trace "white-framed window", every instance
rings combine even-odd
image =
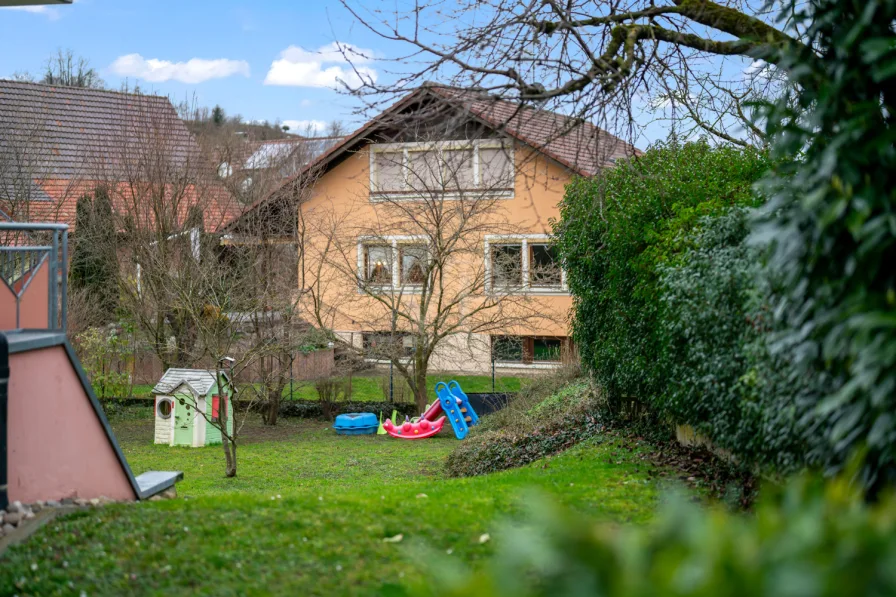
[[[514,156],[512,144],[499,139],[481,139],[483,140],[403,143],[388,143],[372,145],[370,153],[370,186],[371,200],[394,199],[413,199],[428,196],[434,192],[442,193],[448,198],[461,196],[474,197],[478,194],[485,196],[514,197]]]
[[[555,250],[550,241],[550,236],[543,234],[529,235],[487,235],[485,239],[485,260],[488,291],[501,290],[518,290],[535,293],[554,294],[564,294],[568,292],[565,273],[562,268]]]
[[[426,238],[417,236],[395,236],[380,238],[361,238],[358,242],[358,278],[360,287],[409,292],[420,291],[425,281],[429,264],[429,252]]]

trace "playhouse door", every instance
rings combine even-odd
[[[189,401],[180,401],[183,399],[178,399],[175,416],[174,445],[192,445],[193,441],[193,421],[194,413]]]

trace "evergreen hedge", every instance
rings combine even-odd
[[[660,407],[667,388],[668,374],[664,367],[661,325],[663,303],[659,286],[661,268],[680,264],[686,251],[698,241],[693,234],[708,218],[724,214],[733,207],[758,205],[752,186],[770,166],[767,156],[761,152],[727,147],[712,147],[704,142],[683,144],[669,143],[656,145],[638,159],[625,162],[591,179],[578,179],[569,185],[560,207],[561,217],[554,225],[556,242],[574,299],[574,337],[584,365],[595,377],[611,406],[636,400]]]

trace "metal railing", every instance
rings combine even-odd
[[[21,302],[25,292],[46,262],[48,270],[48,300],[47,329],[66,330],[67,307],[68,225],[49,223],[32,223],[0,222],[0,277],[16,297],[16,328],[21,328],[20,321]]]

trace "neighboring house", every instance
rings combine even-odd
[[[222,179],[237,178],[235,191],[251,197],[259,197],[261,193],[268,193],[281,185],[283,180],[295,175],[299,170],[342,141],[343,137],[309,137],[291,136],[288,138],[249,142],[232,150],[231,160],[222,160],[218,166],[218,174]],[[252,185],[262,185],[262,190],[252,193]]]
[[[633,146],[587,122],[501,100],[478,92],[428,85],[412,93],[330,149],[288,182],[280,191],[250,207],[249,213],[266,211],[269,220],[279,208],[281,220],[291,221],[297,208],[303,227],[317,229],[300,240],[300,290],[317,303],[306,308],[326,312],[327,324],[340,336],[368,354],[376,354],[377,347],[395,341],[385,304],[391,301],[414,301],[429,248],[429,229],[410,236],[387,210],[398,210],[431,200],[433,188],[442,202],[435,208],[450,213],[452,201],[467,202],[480,198],[495,206],[469,234],[468,268],[457,268],[458,286],[466,276],[482,276],[484,283],[477,295],[461,297],[457,313],[472,309],[499,290],[511,297],[525,297],[539,317],[498,329],[481,326],[475,331],[452,333],[430,363],[432,369],[484,372],[493,367],[521,370],[553,367],[573,351],[568,318],[572,305],[565,278],[550,244],[551,221],[558,217],[565,186],[574,176],[592,176],[600,169],[640,153]],[[380,230],[374,235],[362,232],[378,222],[394,226],[395,234]],[[408,356],[415,350],[412,332],[399,333]],[[343,266],[322,254],[341,245]],[[241,219],[229,225],[232,243],[238,243]],[[296,179],[314,180],[310,189],[297,190]],[[328,222],[341,239],[322,233]],[[371,287],[381,289],[383,299],[370,293]],[[283,195],[302,198],[291,203],[283,201]],[[424,181],[423,190],[412,181]]]
[[[77,199],[100,186],[108,188],[115,209],[134,218],[151,220],[159,209],[143,198],[164,187],[171,200],[176,219],[185,219],[190,206],[198,206],[204,215],[205,231],[213,231],[236,214],[231,196],[202,162],[198,146],[167,97],[0,80],[0,208],[13,220],[23,222],[53,222],[74,225]]]

